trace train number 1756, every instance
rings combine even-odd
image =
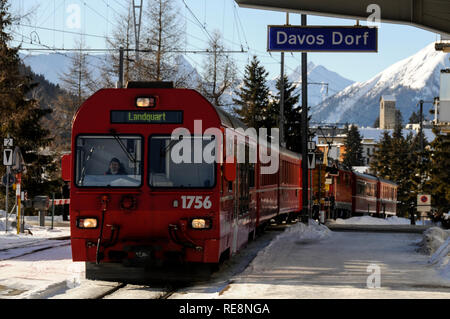
[[[185,209],[192,209],[190,208],[199,209],[209,209],[212,207],[212,203],[210,200],[210,196],[206,196],[205,198],[202,196],[183,196],[181,197],[182,201],[182,208]]]

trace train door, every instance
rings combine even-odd
[[[236,163],[236,178],[234,182],[233,195],[234,199],[234,203],[232,221],[232,241],[231,252],[234,253],[237,251],[238,247],[238,240],[239,222],[238,218],[239,214],[239,188],[240,190],[239,183],[239,165],[240,164]],[[233,136],[233,142],[234,153],[232,154],[237,154],[237,145],[236,140]]]
[[[250,200],[251,202],[250,193],[250,177],[252,168],[252,164],[249,163],[249,147],[247,143],[243,145],[241,151],[245,153],[245,159],[243,156],[237,165],[236,196],[236,206],[234,226],[233,250],[238,249],[248,240],[248,235],[250,231]]]

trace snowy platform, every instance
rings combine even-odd
[[[326,225],[330,230],[337,231],[347,231],[370,232],[383,232],[404,233],[422,233],[433,226],[429,225],[371,225],[365,225],[345,224],[327,223]]]

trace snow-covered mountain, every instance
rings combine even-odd
[[[408,119],[413,111],[418,111],[417,102],[422,99],[426,101],[433,101],[433,98],[439,95],[439,78],[441,69],[450,67],[449,59],[450,55],[434,49],[434,43],[432,43],[414,55],[394,64],[367,81],[355,83],[349,86],[337,94],[329,98],[318,106],[312,109],[313,120],[334,123],[354,123],[365,126],[372,125],[379,114],[379,102],[382,95],[394,95],[397,101],[396,108],[402,112],[404,122]],[[433,106],[429,104],[424,104],[424,115],[430,117],[428,110]]]
[[[310,83],[308,87],[309,91],[308,94],[309,104],[313,106],[319,104],[329,97],[335,94],[354,82],[347,79],[334,72],[331,71],[322,66],[310,62],[308,65],[308,79]],[[71,64],[71,58],[73,54],[69,53],[62,54],[54,53],[49,54],[29,55],[20,55],[26,65],[30,66],[35,73],[43,75],[49,81],[55,84],[61,84],[60,74],[67,73]],[[202,79],[198,71],[183,55],[178,55],[175,60],[177,72],[175,81],[183,83],[183,86],[191,88],[197,88]],[[105,59],[105,55],[88,55],[87,61],[94,79],[101,76],[100,68]],[[236,93],[242,83],[239,79],[234,86],[234,87],[226,92],[223,98],[224,108],[231,112],[233,105],[233,98],[237,98]],[[301,94],[301,65],[288,75],[289,80],[295,84],[298,88],[295,93]],[[268,81],[268,87],[274,96],[278,92],[276,88],[277,77]]]
[[[339,92],[348,86],[354,83],[354,81],[344,78],[337,73],[329,70],[323,66],[314,64],[313,62],[308,62],[308,79],[309,83],[308,88],[308,105],[313,106],[319,104],[328,98]],[[233,98],[238,98],[237,93],[244,82],[238,80],[232,89],[226,91],[222,100],[225,105],[224,107],[228,112],[233,113]],[[301,96],[301,65],[291,72],[287,72],[289,81],[298,88],[293,92]],[[267,81],[267,85],[272,96],[278,95],[278,91],[276,85],[279,76]]]
[[[63,74],[68,72],[71,65],[71,62],[74,55],[73,53],[66,53],[62,54],[58,53],[52,53],[48,54],[44,54],[28,55],[20,54],[20,57],[24,63],[32,69],[34,73],[42,75],[50,82],[54,84],[61,84],[60,76]],[[101,73],[100,68],[105,58],[105,55],[87,55],[87,64],[89,65],[93,78],[98,78]]]
[[[314,106],[320,103],[339,92],[348,86],[354,83],[354,82],[339,75],[339,74],[329,70],[323,66],[314,64],[313,62],[308,62],[308,103],[310,106]],[[296,93],[301,95],[301,90],[302,74],[301,65],[288,75],[289,81],[295,84],[297,87]],[[279,76],[269,81],[268,85],[273,94],[277,94],[276,83],[279,78]]]
[[[60,78],[63,73],[67,73],[71,65],[73,53],[65,53],[63,54],[55,53],[50,54],[28,55],[21,54],[20,56],[24,63],[32,69],[35,73],[43,75],[47,80],[55,84],[61,84],[62,82]],[[186,81],[189,87],[197,87],[201,77],[197,71],[184,56],[180,55],[175,58],[177,74],[176,81]],[[87,55],[87,63],[93,78],[96,79],[101,76],[101,67],[106,59],[106,55]]]

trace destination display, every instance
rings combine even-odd
[[[353,27],[325,26],[268,26],[268,51],[284,51],[293,52],[297,51],[308,52],[378,52],[378,29],[373,27],[365,27],[357,26]]]
[[[111,111],[111,123],[114,124],[183,124],[183,111]]]

